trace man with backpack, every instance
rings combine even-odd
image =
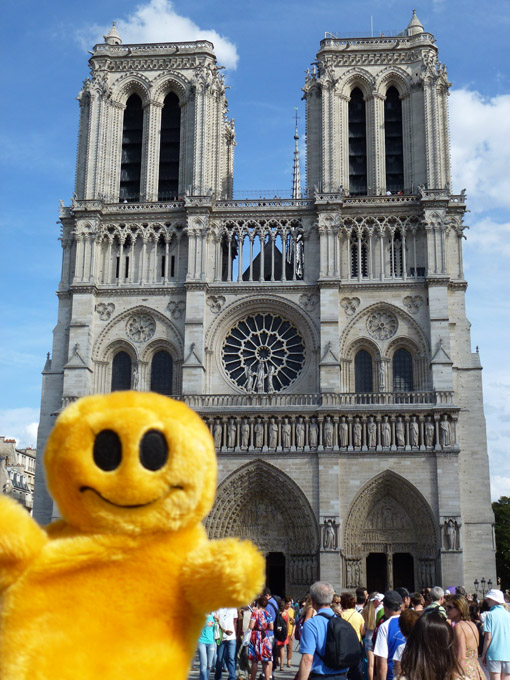
[[[345,680],[350,667],[358,663],[361,652],[357,636],[352,626],[341,618],[336,616],[330,606],[333,599],[334,589],[329,583],[318,581],[311,586],[310,593],[313,608],[317,611],[317,615],[306,621],[303,627],[300,644],[301,661],[295,680]]]

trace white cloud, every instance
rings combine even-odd
[[[238,61],[238,54],[235,44],[212,29],[203,29],[196,25],[192,20],[177,13],[174,9],[171,0],[149,0],[149,2],[138,5],[135,11],[125,19],[117,19],[117,30],[124,44],[164,42],[183,42],[201,40],[208,40],[214,44],[215,52],[219,62],[229,68],[235,69]],[[103,42],[103,36],[107,34],[111,26],[103,26],[93,25],[79,32],[80,42],[88,49],[94,44]]]
[[[500,496],[510,496],[510,476],[491,475],[491,497],[493,501],[499,500]]]
[[[510,95],[503,95],[492,98],[484,98],[480,93],[466,89],[460,89],[451,91],[450,105],[452,148],[453,187],[456,191],[466,187],[471,210],[475,212],[510,207],[510,174],[508,170],[510,163]]]
[[[499,222],[487,216],[482,219],[471,221],[469,230],[466,234],[468,247],[475,246],[478,252],[497,253],[503,256],[510,256],[510,222]],[[468,217],[465,221],[469,221]]]
[[[39,414],[39,410],[34,408],[19,408],[15,409],[6,409],[0,411],[0,434],[8,438],[16,439],[18,447],[26,447],[30,446],[35,447],[36,445]]]

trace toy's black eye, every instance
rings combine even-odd
[[[147,469],[153,471],[161,469],[165,464],[168,458],[168,446],[165,437],[160,431],[154,430],[149,430],[143,437],[140,443],[140,460],[142,465]]]
[[[101,470],[108,471],[114,470],[120,465],[122,457],[122,445],[119,437],[117,433],[111,430],[102,430],[96,437],[94,445],[93,454],[94,462]]]

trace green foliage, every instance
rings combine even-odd
[[[501,579],[502,590],[510,588],[510,497],[502,496],[499,500],[493,503],[492,506],[495,516],[496,561],[497,574]]]

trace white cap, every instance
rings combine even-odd
[[[499,604],[505,604],[505,600],[502,591],[496,589],[492,589],[488,591],[489,592],[485,595],[485,599],[490,599],[498,603]]]
[[[376,593],[371,599],[370,597],[370,601],[377,601],[375,600],[382,602],[383,598],[384,600],[384,595],[380,594],[381,593]]]

